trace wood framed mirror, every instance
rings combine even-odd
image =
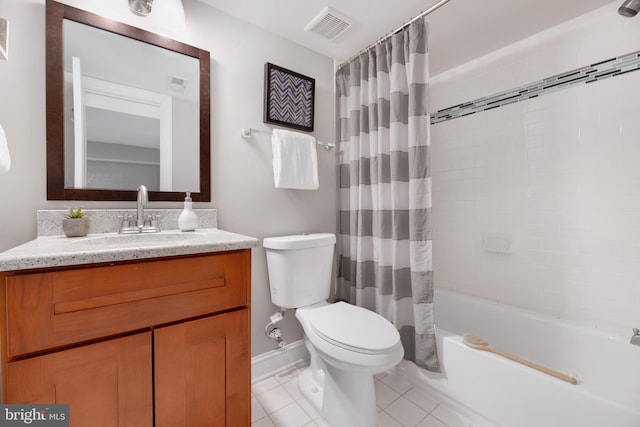
[[[46,84],[47,200],[136,201],[137,186],[144,184],[148,187],[150,201],[183,201],[185,191],[190,191],[193,201],[210,202],[210,52],[156,34],[51,0],[46,1]]]

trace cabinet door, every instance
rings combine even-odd
[[[196,426],[219,427],[248,427],[250,423],[250,359],[249,336],[249,313],[248,308],[157,329],[154,332],[155,397],[156,427],[192,427]]]
[[[69,404],[70,427],[144,427],[153,425],[152,370],[152,354],[151,331],[126,337],[93,344],[14,362],[8,363],[6,403],[27,404]]]

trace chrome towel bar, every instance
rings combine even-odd
[[[272,133],[269,131],[259,130],[248,127],[249,128],[242,128],[240,134],[241,137],[247,140],[251,138],[253,132],[259,133],[270,134]],[[335,147],[335,143],[327,143],[316,140],[316,144],[321,146],[325,151],[329,151]]]

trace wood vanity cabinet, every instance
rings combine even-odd
[[[35,404],[65,403],[70,405],[70,423],[71,427],[136,426],[179,427],[250,426],[250,249],[199,255],[70,267],[0,273],[4,286],[1,293],[2,399],[4,403]]]

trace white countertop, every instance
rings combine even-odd
[[[85,237],[68,238],[64,236],[42,236],[0,254],[0,271],[11,271],[88,264],[197,254],[259,247],[260,243],[258,239],[213,228],[207,228],[185,233],[175,230],[163,231],[159,233],[129,234],[120,235],[116,233],[90,234]]]

